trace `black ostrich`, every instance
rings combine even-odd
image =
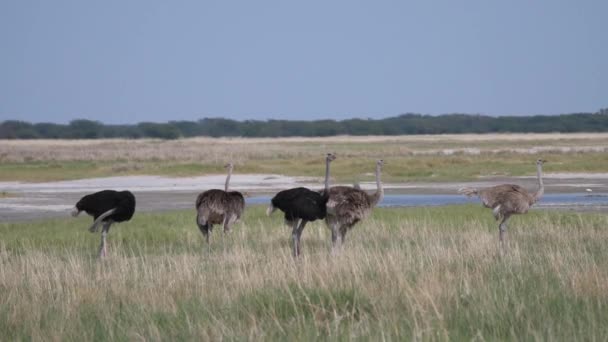
[[[300,238],[306,223],[317,220],[326,218],[326,205],[328,198],[330,162],[336,159],[335,153],[327,153],[326,160],[325,189],[319,192],[302,187],[285,190],[278,193],[271,199],[271,203],[267,210],[267,215],[271,215],[277,208],[284,212],[285,224],[292,227],[293,251],[294,257],[299,257],[301,250]]]
[[[91,232],[96,232],[103,221],[102,236],[99,252],[99,257],[105,257],[107,253],[106,246],[106,236],[112,224],[118,222],[129,221],[134,214],[136,201],[134,195],[129,191],[125,191],[103,190],[83,197],[77,202],[71,216],[77,217],[82,210],[94,217],[94,221],[89,230]]]

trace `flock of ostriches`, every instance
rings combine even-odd
[[[268,216],[278,209],[284,213],[285,223],[292,228],[293,254],[297,258],[301,252],[301,235],[308,222],[324,219],[332,235],[332,252],[340,248],[345,239],[347,232],[360,221],[366,218],[383,198],[384,192],[380,177],[384,161],[377,160],[375,172],[377,191],[371,195],[356,186],[330,186],[330,163],[337,158],[334,153],[328,153],[325,162],[326,167],[324,189],[317,191],[301,187],[280,191],[272,199],[267,211]],[[540,199],[544,192],[542,177],[542,166],[545,161],[539,158],[536,162],[537,169],[538,189],[533,194],[517,184],[504,184],[481,189],[461,188],[458,192],[469,197],[478,196],[485,207],[492,209],[493,216],[499,223],[499,245],[503,247],[507,221],[514,214],[524,214]],[[226,165],[228,172],[224,190],[213,189],[202,192],[197,198],[195,206],[197,211],[196,222],[208,244],[213,225],[222,225],[224,233],[229,232],[232,225],[240,219],[245,208],[245,199],[239,191],[229,191],[229,184],[234,165],[230,163]],[[72,215],[76,216],[83,211],[95,218],[89,230],[95,232],[102,226],[102,235],[99,256],[103,258],[107,254],[106,237],[112,223],[130,220],[135,210],[135,196],[129,191],[104,190],[83,197],[76,204]]]

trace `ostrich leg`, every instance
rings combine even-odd
[[[348,232],[348,228],[346,226],[342,226],[340,229],[340,238],[342,245],[345,241],[346,233]]]
[[[199,214],[197,214],[196,222],[207,243],[208,245],[209,243],[209,233],[212,227],[208,222],[207,219]]]
[[[331,227],[332,233],[332,254],[334,254],[341,248],[342,242],[342,234],[341,236],[340,231],[339,222],[334,222]]]
[[[230,232],[230,216],[226,215],[224,215],[223,226],[223,230],[224,234]]]
[[[505,247],[505,237],[507,226],[507,222],[510,217],[510,215],[505,215],[499,225],[499,242],[501,251],[504,251]]]
[[[209,228],[202,230],[201,231],[204,237],[207,244],[208,246],[209,244]]]
[[[223,225],[224,233],[228,233],[231,231],[231,227],[237,220],[237,216],[234,214],[229,215],[231,216],[226,216],[224,220]]]
[[[292,233],[294,241],[294,257],[299,257],[301,254],[301,236],[305,226],[308,222],[308,221],[300,219],[299,221],[298,219],[298,224],[294,227],[294,231]]]
[[[107,253],[106,239],[110,226],[112,225],[113,221],[106,221],[103,226],[101,236],[101,242],[99,250],[99,254],[98,257],[101,258],[106,257]]]
[[[293,250],[293,256],[298,258],[299,254],[299,237],[298,233],[299,227],[302,221],[302,219],[298,219],[293,222],[292,230]]]

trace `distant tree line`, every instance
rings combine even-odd
[[[87,139],[110,138],[149,138],[172,139],[183,137],[207,136],[212,137],[267,137],[357,135],[447,134],[470,133],[505,133],[509,132],[534,133],[557,132],[608,132],[608,109],[602,109],[596,113],[578,113],[549,116],[545,115],[525,116],[509,116],[495,117],[483,115],[457,114],[450,114],[435,116],[410,113],[383,119],[363,119],[300,121],[282,120],[253,120],[239,121],[221,118],[206,118],[196,121],[171,121],[167,123],[144,122],[131,125],[107,125],[97,121],[76,119],[67,124],[43,123],[31,123],[14,120],[5,121],[0,124],[0,139]]]

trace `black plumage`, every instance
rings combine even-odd
[[[123,222],[131,219],[135,211],[136,202],[135,197],[130,191],[125,191],[103,190],[83,197],[77,202],[72,213],[73,216],[77,216],[83,211],[90,215],[95,219],[89,230],[92,232],[97,232],[99,225],[103,223],[101,244],[98,256],[103,257],[107,254],[106,247],[106,236],[112,224],[116,222]]]
[[[115,222],[121,222],[130,220],[134,214],[136,201],[134,195],[129,191],[124,191],[104,190],[83,197],[77,202],[76,207],[77,211],[83,211],[92,216],[95,220],[104,213],[112,209],[117,209],[113,214],[106,217],[101,221],[107,221],[111,220]]]
[[[292,227],[293,249],[293,253],[295,257],[299,256],[301,251],[300,238],[306,224],[319,219],[324,219],[326,215],[326,205],[328,198],[326,191],[317,192],[303,187],[290,189],[281,191],[272,198],[267,213],[269,215],[277,209],[281,210],[284,213],[285,223]]]
[[[320,219],[324,219],[327,213],[326,206],[328,199],[330,164],[337,157],[332,153],[327,153],[326,160],[325,189],[318,192],[302,187],[295,188],[281,191],[273,197],[267,211],[267,215],[271,215],[276,209],[283,210],[286,224],[292,227],[293,253],[295,257],[299,256],[301,248],[300,243],[301,235],[307,223]]]
[[[326,205],[328,198],[328,196],[312,190],[302,187],[295,188],[281,191],[274,196],[271,200],[272,206],[279,209],[284,212],[285,220],[289,222],[299,219],[307,221],[314,221],[320,219],[324,219],[326,215]]]

